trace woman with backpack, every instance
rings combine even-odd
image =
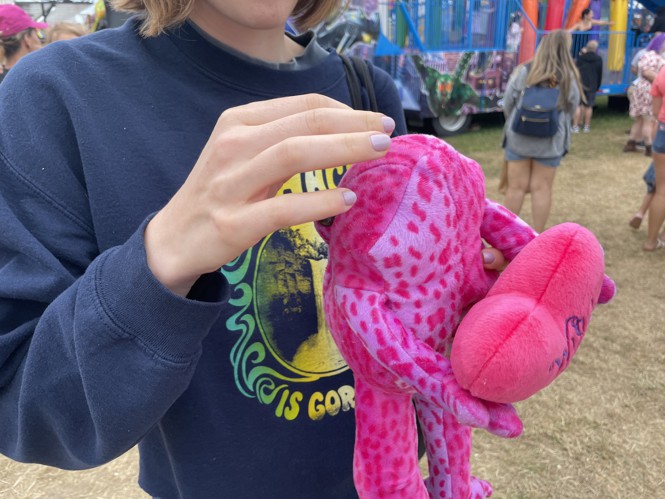
[[[578,71],[570,54],[571,36],[568,31],[558,30],[550,33],[542,39],[531,62],[518,66],[510,77],[504,98],[504,114],[506,118],[503,140],[505,150],[507,183],[504,205],[514,213],[519,215],[527,192],[531,192],[532,215],[532,225],[539,233],[544,230],[550,212],[553,180],[561,159],[570,150],[571,136],[571,120],[580,101],[582,87]]]

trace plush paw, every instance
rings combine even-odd
[[[482,399],[505,403],[526,399],[552,382],[568,365],[587,329],[592,311],[600,298],[609,300],[614,293],[614,283],[603,274],[604,264],[602,248],[591,232],[577,224],[565,223],[547,230],[530,242],[505,270],[485,298],[472,307],[458,328],[451,351],[451,365],[460,385]]]
[[[598,299],[598,304],[606,304],[615,296],[616,292],[616,286],[613,280],[607,276],[604,276],[603,282],[600,295]]]
[[[523,424],[514,407],[510,404],[501,404],[487,401],[485,404],[489,412],[490,420],[487,427],[487,431],[497,436],[504,438],[515,438],[520,436],[523,431]]]
[[[490,415],[485,402],[472,395],[469,391],[461,387],[455,377],[451,374],[447,382],[443,382],[443,408],[452,414],[457,420],[461,424],[468,426],[480,428],[486,428],[490,422]]]

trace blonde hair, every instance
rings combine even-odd
[[[70,22],[59,22],[47,28],[45,35],[45,41],[47,44],[58,40],[61,35],[66,34],[72,35],[79,37],[88,34],[87,28],[81,24]]]
[[[174,27],[183,23],[191,13],[195,0],[109,0],[115,10],[139,14],[142,18],[140,33],[147,37],[158,35],[168,28]],[[313,27],[334,15],[342,6],[344,0],[298,0],[292,15],[292,19],[296,28],[300,30],[305,30]]]
[[[547,84],[551,86],[558,85],[560,89],[559,108],[572,112],[575,109],[569,109],[568,95],[572,84],[576,84],[583,100],[582,86],[578,70],[571,55],[572,38],[569,32],[565,30],[555,30],[545,35],[539,43],[527,76],[526,85],[530,86]]]

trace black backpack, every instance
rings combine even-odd
[[[512,125],[512,130],[517,133],[524,135],[536,137],[551,137],[555,135],[558,129],[559,117],[559,109],[557,108],[560,92],[558,87],[546,87],[540,85],[527,87],[522,91],[516,113]]]

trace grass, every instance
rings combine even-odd
[[[481,431],[474,432],[473,473],[493,483],[496,499],[593,499],[597,498],[636,499],[663,497],[665,456],[665,338],[663,320],[665,297],[665,252],[644,253],[641,249],[646,230],[633,231],[626,224],[638,206],[645,191],[641,177],[650,160],[642,155],[621,153],[631,123],[625,112],[609,110],[606,100],[598,99],[598,107],[592,122],[592,133],[575,135],[572,149],[557,171],[550,224],[573,220],[593,230],[606,251],[606,272],[617,282],[618,293],[612,303],[597,308],[584,342],[567,371],[548,388],[517,406],[526,428],[523,436],[515,440],[503,440]],[[132,451],[108,465],[84,472],[65,472],[42,466],[17,464],[0,457],[0,497],[9,499],[66,498],[132,499],[145,497],[136,484],[136,452]],[[480,118],[469,133],[448,139],[458,150],[479,162],[485,171],[488,197],[502,201],[497,192],[498,174],[503,155],[500,147],[502,118],[496,115]],[[521,215],[530,221],[528,200]]]
[[[474,448],[474,473],[493,482],[496,498],[642,498],[663,496],[665,452],[662,445],[665,432],[665,387],[663,319],[665,252],[644,253],[641,249],[646,230],[633,231],[626,223],[639,205],[645,190],[641,176],[651,160],[640,154],[626,154],[621,151],[631,123],[626,114],[609,109],[605,99],[598,99],[599,106],[592,121],[592,133],[573,136],[573,146],[556,174],[550,225],[573,220],[593,230],[606,251],[606,271],[617,283],[618,293],[613,303],[597,308],[583,344],[568,370],[547,389],[517,406],[525,425],[525,434],[517,440],[505,441],[476,430]],[[503,199],[496,191],[502,156],[499,148],[502,120],[495,116],[493,121],[481,122],[478,129],[449,140],[452,145],[481,164],[486,174],[488,198]],[[530,207],[527,201],[521,216],[528,221]]]

